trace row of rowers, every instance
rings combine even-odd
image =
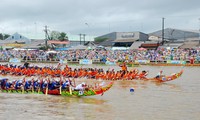
[[[143,71],[139,72],[139,70],[135,69],[128,71],[129,70],[124,70],[114,71],[114,69],[110,70],[110,69],[105,72],[101,67],[100,69],[94,68],[85,68],[73,69],[70,67],[67,66],[67,64],[63,70],[54,68],[52,67],[42,67],[44,68],[36,67],[27,67],[29,68],[22,67],[20,66],[16,67],[5,65],[4,66],[0,66],[0,74],[2,74],[7,75],[5,74],[13,75],[22,76],[20,75],[33,76],[39,75],[46,76],[51,76],[56,77],[63,76],[65,77],[80,78],[84,77],[96,79],[111,80],[116,80],[123,79],[128,80],[137,79],[141,79],[146,78],[147,74],[148,76],[148,71]]]
[[[23,90],[27,91],[32,90],[36,91],[41,90],[46,90],[48,88],[50,90],[52,90],[60,88],[64,90],[69,90],[69,86],[70,87],[74,90],[83,90],[91,88],[93,88],[93,86],[86,85],[83,81],[80,85],[75,86],[75,80],[73,85],[72,82],[70,79],[62,80],[54,80],[56,79],[51,80],[48,78],[43,79],[39,79],[35,80],[34,78],[27,80],[26,81],[25,77],[21,80],[16,80],[10,81],[6,78],[0,79],[0,83],[1,89],[6,90]],[[95,85],[95,87],[98,87],[96,84]]]

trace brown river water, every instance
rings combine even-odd
[[[103,96],[97,95],[99,96],[81,97],[80,98],[74,97],[67,97],[47,95],[31,94],[0,93],[0,120],[101,120],[99,119],[106,120],[200,120],[200,67],[181,67],[169,66],[165,67],[153,66],[141,66],[136,68],[140,70],[149,70],[149,74],[148,77],[152,77],[156,75],[162,69],[166,75],[170,75],[171,73],[178,72],[182,69],[184,70],[183,75],[175,81],[171,81],[166,83],[158,84],[152,82],[139,80],[125,81],[115,81],[113,86],[109,91],[105,92]],[[117,70],[121,69],[117,66],[107,66],[94,65],[90,66],[82,66],[85,67],[94,67],[107,69],[112,68]],[[94,80],[87,80],[87,83],[94,83]],[[135,91],[131,93],[129,89],[134,87]],[[80,67],[78,66],[72,65],[71,68]]]

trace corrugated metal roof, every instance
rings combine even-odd
[[[6,41],[10,40],[19,41],[24,41],[29,43],[31,40],[28,38],[16,32],[17,33],[15,33],[4,40]]]
[[[140,47],[142,43],[145,43],[143,42],[137,41],[139,42],[134,42],[130,47],[129,49],[138,49],[139,47],[139,45]]]
[[[112,42],[134,42],[138,39],[117,39]]]
[[[178,48],[196,48],[200,46],[199,42],[188,42],[186,43],[185,43]]]
[[[67,41],[63,41],[53,40],[49,40],[48,43],[51,44],[69,44],[71,42]]]
[[[104,42],[99,43],[99,45],[106,46],[112,46],[113,42],[112,44],[113,40],[105,40],[107,41],[102,41]]]

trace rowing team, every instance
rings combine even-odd
[[[9,74],[12,75],[20,76],[24,75],[29,76],[38,76],[36,75],[49,76],[58,77],[62,76],[76,78],[83,78],[85,77],[93,79],[112,80],[118,80],[122,79],[126,80],[141,79],[146,79],[147,74],[148,76],[148,71],[141,71],[140,73],[138,69],[134,69],[129,71],[122,66],[122,70],[118,71],[113,70],[115,69],[104,71],[103,69],[99,69],[95,68],[96,69],[90,68],[85,68],[73,69],[70,67],[66,65],[64,69],[63,70],[59,69],[54,69],[47,67],[42,68],[36,67],[31,67],[27,68],[18,66],[18,67],[11,65],[0,65],[0,74],[5,75]]]
[[[75,81],[73,86],[71,79],[61,80],[54,80],[56,79],[51,80],[48,78],[44,80],[43,79],[39,79],[35,80],[33,77],[31,80],[26,80],[25,77],[21,80],[17,80],[9,81],[8,78],[6,78],[0,79],[0,88],[4,90],[16,90],[33,91],[42,91],[47,89],[48,87],[48,90],[60,89],[65,90],[70,90],[68,89],[77,90],[82,90],[80,91],[86,90],[92,87],[87,85],[83,82],[75,87]]]

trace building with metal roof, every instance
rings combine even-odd
[[[139,41],[147,41],[148,39],[148,34],[147,34],[140,32],[114,32],[104,35],[100,36],[94,39],[104,39],[106,40],[98,44],[104,46],[117,47],[115,46],[120,47],[130,47],[134,42]]]
[[[182,41],[183,43],[186,39],[191,38],[195,38],[199,37],[199,33],[198,31],[184,30],[177,29],[171,28],[168,28],[164,29],[164,40],[171,42],[177,42]],[[162,38],[162,30],[158,30],[160,31],[154,31],[156,32],[149,33],[149,37],[152,38],[153,35],[155,39],[155,36],[157,36],[159,40]]]
[[[30,43],[31,41],[32,40],[28,38],[16,32],[17,33],[15,33],[7,38],[7,39],[4,40],[7,42],[14,42],[12,41],[21,42]]]

